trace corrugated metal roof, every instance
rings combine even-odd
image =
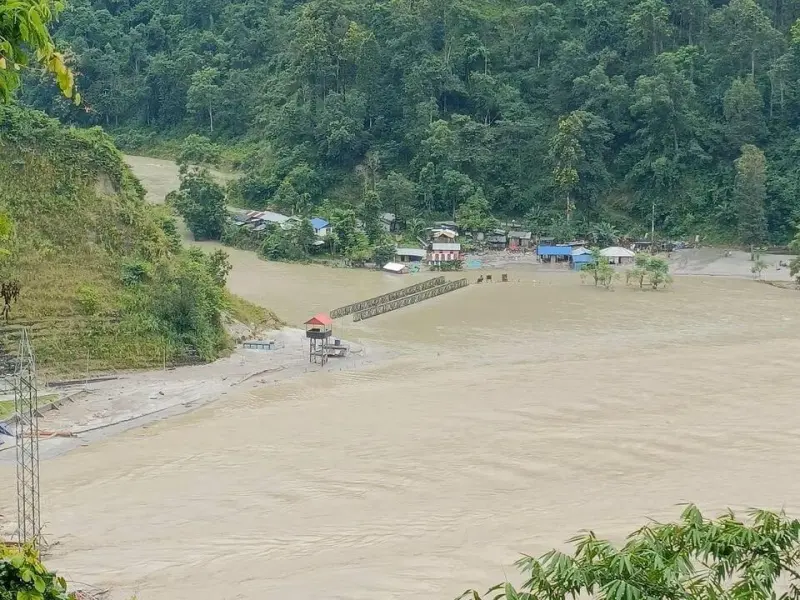
[[[284,223],[290,219],[290,217],[275,212],[269,211],[253,211],[247,214],[249,219],[259,220],[268,222],[279,223]]]
[[[635,253],[632,251],[625,248],[619,247],[609,247],[600,251],[600,254],[605,257],[616,258],[631,258],[635,257]]]
[[[401,256],[410,256],[424,258],[427,252],[424,249],[412,248],[397,248],[394,254]]]
[[[577,256],[582,255],[591,254],[590,250],[584,247],[578,247],[571,251],[572,256]]]
[[[547,246],[541,245],[537,247],[537,254],[541,256],[571,256],[571,246]]]
[[[437,251],[460,251],[461,247],[461,243],[432,243],[432,250]]]
[[[315,230],[320,230],[330,226],[329,222],[323,219],[318,217],[313,217],[310,221]]]

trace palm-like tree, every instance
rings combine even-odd
[[[591,228],[590,235],[594,244],[601,246],[611,246],[617,244],[620,238],[619,232],[614,226],[606,221],[594,224]]]
[[[406,231],[409,236],[416,238],[422,237],[424,233],[425,226],[425,222],[419,218],[410,218],[406,223]]]

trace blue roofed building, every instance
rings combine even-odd
[[[330,223],[324,219],[318,217],[310,218],[310,222],[313,228],[316,235],[320,237],[325,237],[330,233],[332,229]]]
[[[562,262],[570,260],[572,249],[571,245],[537,245],[537,254],[540,262]]]
[[[574,270],[579,271],[589,265],[594,264],[594,257],[591,252],[591,251],[583,247],[579,247],[572,251],[570,259]]]

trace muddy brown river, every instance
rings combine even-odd
[[[339,333],[368,345],[392,347],[398,357],[366,370],[320,373],[224,399],[200,410],[93,444],[41,464],[47,538],[57,542],[49,562],[74,581],[113,588],[112,597],[143,600],[355,598],[450,599],[472,586],[483,588],[514,574],[512,564],[521,552],[539,554],[586,528],[616,539],[650,518],[676,517],[679,503],[693,501],[709,512],[754,506],[800,510],[800,413],[798,409],[800,326],[797,294],[744,280],[678,277],[672,290],[653,293],[619,287],[613,293],[582,284],[574,274],[546,274],[522,268],[510,271],[512,283],[470,287],[381,317],[341,327]],[[298,324],[313,313],[409,284],[410,280],[372,272],[266,263],[248,253],[232,251],[231,289]]]

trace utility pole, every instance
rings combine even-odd
[[[655,244],[654,230],[655,218],[655,200],[652,201],[651,224],[651,240],[650,238],[651,246],[651,254],[655,254],[655,249],[656,251]]]

